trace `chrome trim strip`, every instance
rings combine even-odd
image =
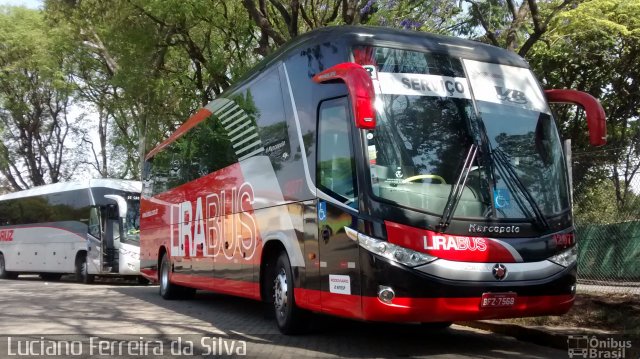
[[[359,233],[355,230],[347,226],[344,227],[347,237],[354,241],[358,242],[358,235]]]
[[[493,276],[492,272],[495,262],[486,263],[468,262],[461,262],[438,259],[439,260],[414,268],[424,273],[445,279],[464,281],[486,281],[497,282],[498,280]],[[502,263],[507,269],[507,273],[505,278],[500,282],[521,281],[543,279],[551,276],[564,270],[566,268],[547,260],[536,262],[514,263]]]
[[[359,209],[353,208],[339,201],[325,193],[320,189],[316,187],[316,194],[318,198],[319,199],[324,200],[333,204],[343,209],[351,211],[356,211],[354,212],[359,213]]]

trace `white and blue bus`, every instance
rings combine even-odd
[[[105,179],[93,179],[85,181],[50,184],[0,196],[0,278],[13,279],[22,274],[39,274],[44,280],[57,280],[64,274],[74,274],[79,282],[91,283],[96,276],[128,276],[137,277],[139,273],[139,207],[141,183],[136,181]]]

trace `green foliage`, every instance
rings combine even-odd
[[[576,198],[583,197],[606,180],[613,182],[614,192],[608,197],[608,201],[614,201],[619,210],[623,209],[631,199],[631,186],[640,164],[640,125],[637,120],[640,116],[640,69],[637,65],[637,60],[640,56],[640,0],[593,0],[583,2],[579,6],[560,14],[550,25],[550,29],[544,41],[537,44],[532,50],[529,60],[546,88],[571,88],[587,92],[600,100],[607,115],[608,144],[602,148],[595,150],[587,143],[587,128],[585,118],[572,107],[556,108],[557,117],[563,138],[572,138],[574,152],[577,160],[574,164],[574,183]],[[576,207],[580,206],[582,202],[576,200]]]
[[[74,156],[78,154],[70,143],[68,136],[78,131],[68,116],[69,107],[74,95],[73,87],[68,75],[69,64],[64,46],[59,46],[56,41],[58,34],[47,26],[40,11],[17,7],[1,7],[0,13],[0,126],[2,141],[0,148],[0,172],[15,190],[71,178],[77,165]]]
[[[610,200],[615,197],[615,189],[612,182],[604,180],[592,183],[591,186],[576,194],[574,198],[574,214],[577,221],[581,224],[599,224],[616,223],[619,214],[614,201]]]
[[[452,31],[460,25],[457,16],[462,13],[462,8],[458,5],[460,1],[448,0],[428,0],[426,1],[369,1],[360,11],[361,15],[361,23],[369,25],[374,25],[416,30],[449,35]]]

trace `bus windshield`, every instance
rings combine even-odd
[[[126,198],[127,202],[127,211],[125,219],[124,228],[124,233],[127,240],[139,241],[140,225],[140,194],[127,194]]]
[[[373,194],[384,200],[432,214],[442,215],[453,188],[458,181],[471,146],[476,143],[480,151],[470,165],[464,187],[456,204],[454,217],[481,218],[492,216],[511,219],[534,218],[539,213],[546,218],[569,209],[568,185],[560,140],[553,120],[538,85],[528,69],[465,60],[446,55],[378,47],[360,46],[353,50],[354,60],[370,72],[376,93],[377,128],[365,133]]]

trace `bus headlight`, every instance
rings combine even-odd
[[[359,245],[368,251],[409,267],[413,267],[425,264],[435,260],[438,258],[432,256],[399,246],[358,233],[357,237]]]
[[[573,264],[577,261],[577,245],[576,245],[559,253],[553,256],[548,258],[548,260],[564,267],[567,267]]]

